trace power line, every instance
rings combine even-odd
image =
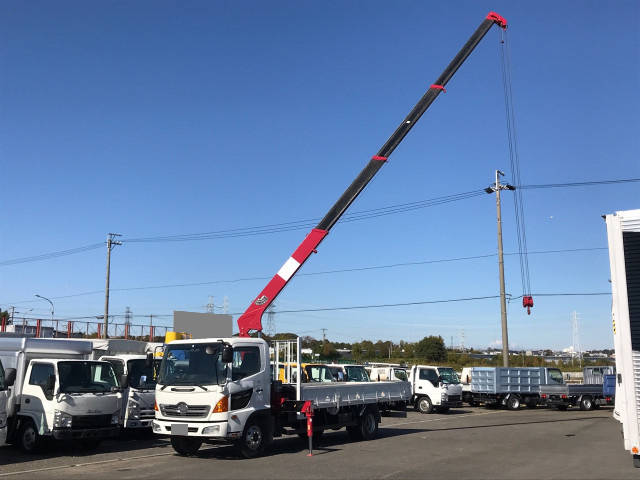
[[[499,298],[499,295],[468,297],[445,299],[438,299],[419,301],[403,302],[383,304],[374,304],[315,308],[284,310],[278,310],[278,314],[289,313],[320,312],[346,310],[388,308],[422,305],[432,304],[455,303],[486,300]],[[534,295],[539,297],[552,296],[596,296],[611,295],[611,292],[567,292],[563,293],[534,293]],[[68,317],[53,319],[66,321],[73,320],[82,320],[102,318],[102,315],[92,315],[88,316]],[[155,318],[167,318],[172,317],[172,314],[151,314]],[[40,317],[17,317],[29,320],[35,320]],[[131,317],[151,317],[147,314],[145,315],[131,315]],[[116,315],[110,315],[110,317],[124,317],[123,313]],[[522,297],[511,297],[508,293],[507,295],[512,301]],[[244,312],[235,312],[230,315],[240,315]]]
[[[308,219],[257,226],[198,233],[130,238],[123,239],[123,242],[134,243],[178,242],[255,236],[311,228],[316,225],[320,217]],[[344,223],[375,218],[386,215],[396,214],[476,197],[484,195],[484,190],[475,190],[424,200],[393,205],[367,210],[358,211],[345,214],[339,223]],[[32,256],[0,261],[0,267],[18,264],[41,261],[91,251],[102,247],[104,242]],[[640,182],[640,178],[630,178],[596,181],[544,184],[522,185],[516,187],[520,189],[529,189],[579,187]]]
[[[437,259],[402,262],[390,264],[355,267],[314,272],[298,273],[296,277],[327,275],[339,273],[347,273],[412,266],[475,260],[496,257],[496,253],[482,255]],[[226,283],[237,283],[250,281],[267,280],[271,279],[272,275],[267,276],[262,276],[242,277],[234,279],[226,279],[198,282],[191,282],[171,284],[115,288],[110,291],[130,291],[203,286]],[[529,252],[530,255],[541,254],[569,253],[608,250],[608,247],[588,247],[584,248],[543,250]],[[60,296],[54,296],[50,299],[57,300],[105,293],[102,289]],[[8,304],[16,304],[31,303],[36,300],[27,300],[12,302],[4,302]],[[519,252],[508,252],[503,255],[508,256],[519,255]]]

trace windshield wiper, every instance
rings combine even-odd
[[[208,391],[208,389],[203,386],[199,385],[194,385],[196,386],[204,390],[204,391]]]

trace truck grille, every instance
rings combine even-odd
[[[188,405],[184,403],[179,403],[175,405],[161,404],[160,406],[160,410],[163,416],[170,417],[207,417],[211,407],[207,405]]]
[[[111,420],[112,416],[113,415],[109,414],[104,415],[90,415],[72,416],[72,429],[79,429],[94,428],[109,427],[111,424]]]
[[[142,409],[144,410],[140,410],[140,418],[141,420],[150,419],[154,419],[155,417],[155,411],[152,409]]]

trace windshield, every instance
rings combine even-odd
[[[345,368],[348,382],[369,382],[370,380],[369,376],[363,366],[346,366]]]
[[[158,359],[154,360],[152,365],[147,366],[147,359],[132,359],[127,362],[127,367],[129,379],[129,384],[132,388],[143,389],[155,389],[156,383],[154,373],[154,369],[157,371],[161,361]]]
[[[106,362],[76,361],[78,362],[58,362],[58,369],[60,384],[60,393],[68,393],[107,392],[119,385],[112,367],[110,363]]]
[[[549,369],[548,371],[548,375],[549,383],[552,384],[564,384],[563,377],[561,371],[558,369]]]
[[[316,365],[314,366],[306,366],[305,369],[309,382],[333,382],[333,376],[331,370],[325,365]]]
[[[406,370],[400,369],[394,369],[394,377],[402,381],[408,381],[408,376]]]
[[[199,343],[185,344],[166,345],[157,382],[162,385],[192,385],[196,386],[224,384],[226,380],[225,367],[221,360],[222,343],[216,343],[210,344]]]
[[[456,384],[460,383],[459,378],[457,374],[453,368],[447,368],[439,368],[438,370],[444,384]]]

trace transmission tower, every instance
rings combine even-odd
[[[460,333],[460,349],[463,353],[465,350],[465,332],[463,328]]]
[[[130,328],[132,316],[132,310],[131,312],[130,307],[127,306],[124,314],[125,324],[129,326]]]
[[[207,313],[214,313],[214,298],[213,296],[209,296],[209,301],[207,305],[206,304],[206,309]]]
[[[223,301],[223,314],[228,314],[229,306],[229,300],[227,296],[224,296]]]
[[[580,342],[579,331],[579,314],[574,310],[571,315],[572,331],[572,346],[573,350],[572,355],[572,365],[573,363],[573,358],[577,357],[579,361],[580,368],[582,368],[582,354]]]
[[[266,311],[267,315],[267,323],[266,334],[271,337],[275,334],[275,313],[276,315],[275,307],[277,306],[273,302]]]

